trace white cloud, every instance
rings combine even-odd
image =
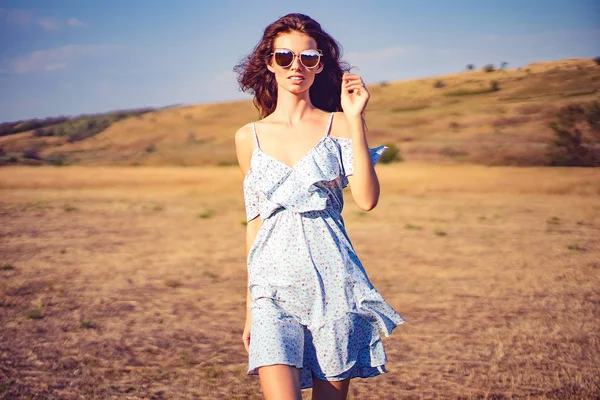
[[[66,68],[69,65],[65,63],[58,63],[56,64],[49,64],[44,67],[44,70],[49,71],[53,71]]]
[[[44,17],[46,18],[42,18],[38,19],[38,24],[44,29],[48,31],[53,31],[62,29],[61,28],[61,24],[59,20],[57,18],[53,17]]]
[[[67,24],[72,27],[84,27],[88,25],[76,18],[70,18],[67,20]]]
[[[124,48],[123,46],[103,45],[68,45],[56,48],[36,51],[7,61],[0,66],[0,71],[5,71],[6,73],[19,74],[23,74],[35,71],[54,71],[67,68],[72,61],[85,57],[100,55],[106,56]]]
[[[27,10],[11,10],[0,8],[0,24],[10,26],[24,26],[28,25],[33,18],[33,14]]]
[[[33,23],[47,31],[56,31],[61,29],[65,26],[74,27],[84,27],[88,25],[79,19],[74,17],[63,20],[59,18],[51,16],[40,16],[39,13],[30,10],[12,9],[8,9],[0,8],[0,24],[9,27],[17,27],[22,28],[29,27]]]

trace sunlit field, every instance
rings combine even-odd
[[[261,399],[258,378],[246,376],[246,354],[241,339],[245,309],[244,215],[240,173],[237,167],[7,167],[0,169],[0,399]],[[344,214],[349,234],[375,286],[407,321],[384,340],[389,360],[387,375],[351,382],[350,399],[393,399],[452,398],[475,399],[543,398],[578,399],[600,397],[600,174],[597,169],[527,168],[429,165],[410,162],[377,166],[383,193],[377,208],[367,213],[359,211],[348,192]]]

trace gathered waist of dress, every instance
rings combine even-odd
[[[291,209],[281,206],[272,211],[268,216],[263,217],[263,222],[283,213],[289,213],[304,218],[315,218],[332,217],[336,219],[342,219],[341,212],[342,210],[335,207],[328,207],[324,209],[312,210],[300,211]]]

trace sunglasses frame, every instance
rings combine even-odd
[[[323,55],[322,51],[318,49],[308,49],[304,50],[298,54],[289,49],[285,48],[276,48],[275,51],[270,54],[273,58],[275,64],[283,68],[287,68],[291,66],[294,62],[297,57],[300,62],[305,68],[309,69],[313,69],[319,67],[320,60]],[[283,66],[277,63],[275,56],[278,50],[285,50],[290,52],[293,56],[291,62],[287,65]],[[303,63],[301,55],[307,51],[314,51],[317,53],[318,57],[316,65],[311,67],[307,66]]]

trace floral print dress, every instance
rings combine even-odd
[[[344,202],[342,191],[348,184],[347,177],[353,173],[352,139],[329,136],[333,114],[323,136],[292,168],[261,151],[254,122],[252,126],[256,146],[252,154],[251,165],[243,183],[247,221],[260,216],[262,224],[247,257],[252,320],[249,353],[248,374],[257,374],[258,367],[276,364],[284,364],[301,368],[301,389],[313,387],[313,374],[319,379],[333,381],[357,377],[372,377],[384,372],[387,360],[380,334],[389,336],[394,328],[404,321],[372,285],[347,235],[341,214]],[[381,146],[369,150],[374,165],[387,147]]]

